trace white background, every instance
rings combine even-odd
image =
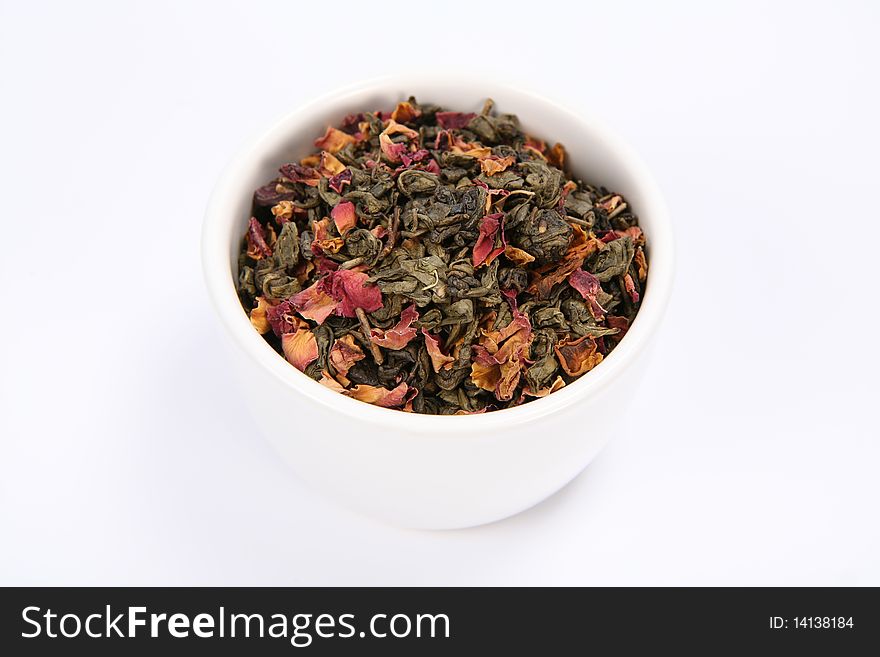
[[[880,214],[877,210],[880,139],[878,9],[868,3],[714,3],[394,2],[212,3],[43,3],[0,0],[0,191],[2,202],[0,361],[0,584],[380,584],[880,584],[877,279]],[[442,532],[401,531],[355,515],[315,495],[288,472],[257,433],[236,394],[224,343],[201,282],[198,244],[202,212],[218,172],[241,144],[290,108],[346,83],[416,67],[425,71],[462,69],[532,89],[602,116],[640,151],[663,187],[675,222],[679,255],[675,293],[651,368],[618,437],[574,483],[546,502],[514,518],[477,529]]]

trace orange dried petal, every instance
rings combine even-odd
[[[317,139],[314,143],[316,147],[331,153],[336,153],[347,145],[356,142],[355,137],[333,127],[328,127],[325,133],[321,138]]]
[[[349,333],[341,338],[335,340],[334,344],[329,353],[329,362],[337,373],[343,376],[346,376],[350,368],[357,362],[361,360],[365,357],[361,348],[355,341],[353,336]]]
[[[566,385],[561,376],[557,376],[553,383],[549,386],[533,392],[527,385],[523,390],[524,394],[532,397],[541,398],[559,390]]]
[[[346,396],[379,406],[391,408],[402,406],[407,400],[408,394],[412,391],[405,382],[401,382],[398,386],[391,390],[382,387],[367,385],[357,385],[350,390],[342,391]]]
[[[522,266],[530,263],[534,261],[535,257],[527,252],[511,245],[507,245],[504,251],[504,255],[515,264]]]
[[[320,163],[318,170],[321,175],[325,177],[330,178],[340,173],[345,170],[346,166],[331,153],[327,151],[322,151],[320,158]]]
[[[396,134],[402,134],[409,138],[418,138],[419,134],[417,131],[399,123],[392,118],[384,124],[385,128],[381,134],[389,136]]]
[[[547,159],[550,164],[560,169],[563,169],[565,165],[566,153],[564,146],[557,142],[550,150],[547,156]]]
[[[271,211],[276,220],[279,224],[292,219],[295,209],[295,207],[292,202],[288,200],[284,200],[271,207]]]
[[[301,322],[297,331],[293,333],[286,333],[281,336],[282,342],[282,349],[286,359],[295,367],[301,371],[305,370],[307,366],[318,358],[318,346],[314,335],[305,322]]]
[[[336,392],[344,393],[345,389],[337,380],[330,376],[330,374],[326,371],[322,371],[322,377],[319,381],[319,383],[332,390]]]
[[[440,346],[439,339],[422,329],[422,333],[424,337],[426,348],[432,363],[432,367],[435,373],[439,373],[442,370],[449,370],[456,359],[444,353]]]
[[[554,349],[562,369],[570,376],[574,377],[579,376],[591,370],[603,360],[602,354],[598,351],[595,339],[590,336],[584,336],[576,340],[558,342]]]
[[[504,171],[516,162],[516,158],[513,156],[500,157],[492,155],[484,158],[480,161],[481,169],[486,175],[491,176]]]
[[[251,310],[249,317],[251,322],[254,327],[261,335],[266,333],[272,328],[268,320],[267,313],[269,306],[268,302],[262,297],[256,297],[257,306]]]
[[[641,247],[637,247],[634,258],[637,268],[637,273],[639,281],[643,283],[647,280],[648,266],[643,249]]]
[[[392,120],[403,123],[410,122],[421,115],[420,110],[416,109],[412,104],[407,101],[402,101],[397,104],[391,115]]]
[[[340,235],[344,235],[357,225],[357,217],[354,204],[348,201],[344,201],[336,205],[331,211],[331,217]]]

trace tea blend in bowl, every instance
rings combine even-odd
[[[635,215],[623,196],[572,178],[566,172],[566,151],[524,134],[515,115],[495,114],[490,100],[479,114],[448,111],[410,98],[391,111],[349,115],[314,141],[318,152],[280,167],[280,176],[256,190],[239,260],[239,294],[255,329],[298,370],[341,394],[380,406],[428,414],[470,414],[512,407],[552,393],[593,369],[620,341],[638,311],[647,272],[644,237]]]

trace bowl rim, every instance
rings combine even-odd
[[[587,112],[572,109],[557,100],[506,84],[459,76],[449,77],[432,75],[431,85],[455,89],[463,95],[491,96],[496,89],[508,96],[521,97],[563,113],[611,149],[637,181],[642,195],[638,215],[651,215],[649,286],[645,291],[639,312],[625,336],[603,361],[587,374],[552,394],[512,408],[472,415],[434,415],[411,413],[379,407],[344,396],[325,387],[291,366],[254,330],[239,300],[230,262],[231,239],[239,239],[232,231],[241,219],[229,209],[237,207],[241,199],[235,185],[260,158],[259,154],[297,130],[297,125],[316,115],[328,115],[328,105],[341,104],[356,95],[425,85],[423,78],[404,75],[388,75],[355,83],[321,95],[287,113],[241,147],[222,171],[209,200],[202,227],[201,250],[204,279],[214,308],[233,341],[245,354],[282,385],[302,397],[305,403],[319,404],[331,412],[342,413],[360,421],[414,434],[446,434],[452,439],[459,430],[464,436],[473,431],[488,431],[533,422],[597,395],[627,369],[644,349],[659,326],[669,301],[674,275],[674,243],[672,226],[663,196],[651,173],[636,152],[602,121]]]

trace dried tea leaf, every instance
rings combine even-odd
[[[627,236],[605,244],[590,261],[589,266],[590,271],[597,277],[600,282],[607,282],[616,277],[625,275],[628,270],[634,256],[633,240]]]
[[[299,263],[299,235],[296,223],[289,221],[284,223],[276,241],[274,255],[277,266],[284,268],[293,268]]]

